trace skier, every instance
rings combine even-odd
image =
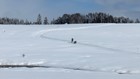
[[[71,38],[71,43],[73,43],[74,39],[75,38]]]

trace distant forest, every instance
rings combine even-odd
[[[26,19],[26,20],[14,18],[10,18],[6,17],[0,18],[0,24],[13,24],[28,25],[40,25],[45,24],[43,25],[50,24],[79,24],[83,23],[81,24],[88,23],[140,23],[140,20],[138,19],[133,20],[127,17],[122,17],[124,16],[118,17],[112,16],[112,15],[100,12],[99,13],[95,12],[97,13],[89,13],[85,15],[79,13],[69,14],[63,14],[63,16],[56,18],[58,19],[53,19],[49,24],[47,17],[43,17],[45,18],[43,20],[42,17],[40,14],[37,16],[37,18],[35,22],[32,22]]]

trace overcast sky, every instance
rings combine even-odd
[[[34,21],[39,13],[43,16],[47,16],[49,20],[53,20],[51,19],[56,18],[59,16],[60,16],[65,13],[74,13],[78,12],[83,14],[91,12],[106,12],[113,15],[118,16],[126,16],[132,18],[139,18],[140,20],[140,0],[0,0],[0,17],[7,17],[23,19],[28,19]]]

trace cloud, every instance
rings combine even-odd
[[[135,18],[140,18],[139,12],[140,14],[140,8],[139,10],[140,7],[139,2],[140,4],[140,0],[91,0],[94,2],[92,3],[100,4],[98,5],[102,6],[102,10],[100,11],[106,12],[112,14],[116,16],[124,16],[129,17],[134,19]]]
[[[105,5],[114,5],[120,3],[127,4],[131,4],[129,5],[133,4],[131,5],[136,4],[140,2],[140,0],[92,0],[100,4]]]
[[[23,1],[19,0],[0,0],[0,7],[1,13],[0,11],[0,16],[5,17],[7,16],[8,17],[23,18],[24,19],[28,18],[26,19],[31,19],[33,17],[38,16],[36,15],[40,13],[43,12],[42,7],[42,2],[45,0],[33,0],[35,1],[29,0],[21,0]]]
[[[51,21],[54,18],[58,18],[56,17],[60,16],[65,13],[74,13],[78,12],[83,13],[96,12],[106,12],[112,14],[116,16],[125,16],[134,18],[139,16],[140,9],[139,11],[140,5],[139,6],[140,0],[0,0],[0,11],[1,9],[0,16],[2,17],[6,17],[4,16],[11,17],[27,19],[34,21],[35,21],[37,16],[39,13],[43,16],[47,16]]]
[[[111,9],[114,10],[112,9],[123,10],[134,11],[139,10],[140,7],[139,2],[140,4],[140,0],[94,0],[96,3],[102,6],[107,9]]]

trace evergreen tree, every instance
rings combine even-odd
[[[44,23],[45,25],[48,24],[48,20],[46,16],[44,19]]]
[[[20,24],[24,24],[24,20],[20,20],[19,24],[20,22]]]
[[[40,13],[37,18],[37,20],[36,24],[37,24],[41,25],[42,23],[42,19]]]
[[[139,19],[136,19],[135,23],[140,23]]]
[[[31,23],[26,19],[25,24],[28,25]]]

